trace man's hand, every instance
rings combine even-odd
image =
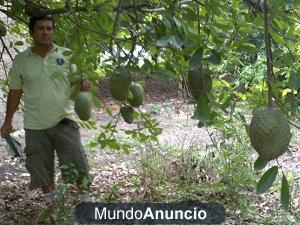
[[[90,81],[88,80],[83,80],[82,82],[78,84],[78,89],[81,91],[87,91],[91,89],[92,85]]]
[[[12,126],[11,122],[6,122],[2,125],[1,130],[1,137],[3,138],[7,135],[14,131]]]
[[[8,96],[7,99],[7,103],[6,116],[4,122],[4,123],[1,128],[1,137],[3,137],[8,134],[14,131],[12,125],[12,120],[13,116],[19,105],[22,94],[23,93],[22,90],[9,90]]]

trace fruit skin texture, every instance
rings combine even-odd
[[[144,98],[144,90],[142,86],[138,83],[134,83],[130,85],[129,90],[132,94],[132,98],[129,98],[127,99],[130,105],[134,107],[138,107],[143,104]]]
[[[203,68],[199,67],[199,68],[192,70],[191,69],[188,73],[188,86],[191,93],[194,99],[198,100],[199,96],[203,94],[208,94],[212,89],[212,83],[211,70],[210,72],[207,68]]]
[[[0,36],[3,37],[6,35],[7,31],[7,30],[4,24],[0,21]]]
[[[77,94],[74,100],[74,109],[77,114],[81,120],[86,121],[90,119],[91,115],[92,100],[92,96],[90,92],[82,91]]]
[[[130,106],[122,106],[120,110],[120,112],[125,122],[129,123],[130,125],[133,122],[134,118],[134,109]]]
[[[132,81],[132,75],[125,70],[121,68],[117,68],[110,76],[110,80],[109,87],[112,97],[119,101],[123,101],[127,99],[129,92],[129,87]]]
[[[290,131],[290,126],[287,120],[280,112],[273,109],[269,109],[266,107],[260,107],[253,112],[253,116],[250,124],[249,131],[249,135],[251,143],[254,148],[258,153],[261,159],[269,161],[274,159],[278,157],[284,153],[288,150],[290,140],[292,135]]]

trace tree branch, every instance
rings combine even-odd
[[[253,0],[243,0],[243,1],[248,7],[260,12],[261,13],[263,13],[263,8],[261,4],[260,5],[260,0],[257,1]]]
[[[269,33],[269,18],[268,5],[267,0],[264,0],[263,7],[264,20],[265,34],[265,45],[267,60],[267,72],[268,96],[269,108],[272,108],[273,106],[273,100],[272,83],[274,82],[273,77],[274,79],[273,67],[272,50],[271,43],[271,39]]]
[[[9,50],[4,41],[2,37],[0,37],[1,43],[2,41],[3,48],[5,48],[5,50],[6,50],[8,54],[12,61],[13,59],[13,58]]]
[[[25,8],[25,13],[30,16],[31,16],[54,15],[67,13],[70,12],[68,8],[69,7],[63,7],[51,9],[35,3],[31,1],[27,1]],[[124,4],[119,8],[118,6],[113,8],[113,11],[117,11],[121,12],[127,10],[137,10],[143,12],[150,12],[148,13],[155,12],[164,11],[166,7],[153,7],[153,5],[148,3],[142,3],[136,4],[138,3],[134,4]],[[100,11],[104,5],[102,4],[93,4],[95,5],[85,6],[71,6],[72,10],[75,12],[99,11]],[[178,2],[178,4],[182,4],[194,1],[196,0],[183,0]]]
[[[119,21],[119,16],[121,12],[121,9],[123,0],[119,0],[117,8],[118,9],[117,12],[113,26],[111,37],[110,43],[109,46],[110,51],[113,52],[112,49],[113,39],[115,36],[116,31],[117,27],[118,19]]]
[[[55,9],[46,8],[31,1],[28,1],[25,7],[25,13],[30,16],[52,15],[62,14],[70,12],[69,11],[68,7],[54,8]],[[119,5],[112,10],[117,11],[122,12],[120,11],[135,9],[143,11],[142,9],[144,8],[148,8],[152,7],[152,5],[147,3],[142,3],[138,4],[125,4],[120,7],[119,6]],[[75,12],[99,11],[100,11],[104,5],[102,4],[93,4],[95,5],[87,6],[72,6],[72,10]]]
[[[27,21],[20,17],[16,15],[11,14],[9,11],[5,10],[0,8],[0,12],[4,13],[6,15],[10,18],[16,20],[17,19],[24,23],[25,24],[27,24]]]

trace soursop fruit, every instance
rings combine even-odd
[[[143,104],[144,98],[144,90],[142,86],[138,83],[132,83],[129,88],[129,90],[132,94],[131,98],[129,98],[127,99],[130,105],[134,107],[138,107]]]
[[[134,109],[130,106],[123,106],[120,108],[120,112],[125,122],[131,124],[134,120]]]
[[[199,67],[199,68],[192,70],[191,69],[188,73],[188,86],[191,93],[194,99],[198,100],[199,97],[203,94],[208,94],[212,89],[212,82],[211,71],[210,71],[206,68]]]
[[[109,87],[112,97],[119,101],[123,101],[127,99],[129,92],[129,87],[132,81],[132,76],[129,71],[124,68],[120,67],[121,68],[117,68],[110,76],[110,80]]]
[[[256,150],[259,155],[261,159],[268,160],[272,160],[278,157],[284,153],[288,150],[290,140],[292,135],[290,130],[290,126],[288,120],[278,111],[274,109],[270,109],[266,107],[260,107],[254,111],[250,124],[249,131],[249,135],[252,146]]]
[[[77,114],[81,120],[86,121],[90,119],[91,115],[92,100],[92,96],[90,92],[82,91],[77,94],[74,100],[74,109]]]

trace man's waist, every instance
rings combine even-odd
[[[55,126],[59,124],[60,123],[68,124],[69,123],[74,119],[74,115],[72,114],[66,114],[51,120],[36,120],[38,119],[33,120],[29,118],[24,117],[24,127],[25,129],[42,130],[50,128]]]

